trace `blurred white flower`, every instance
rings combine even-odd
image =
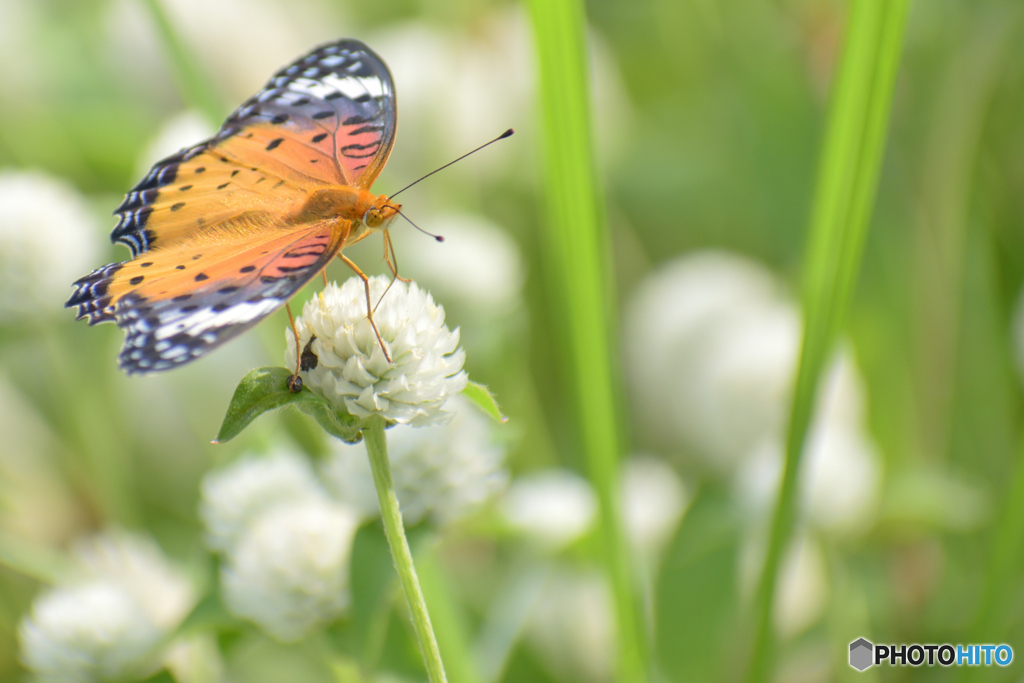
[[[221,576],[225,604],[231,613],[249,619],[278,640],[294,641],[338,617],[349,604],[349,562],[352,544],[358,524],[358,515],[350,507],[331,499],[306,459],[286,450],[271,455],[246,457],[206,476],[202,484],[201,516],[206,526],[208,546],[224,555]]]
[[[778,587],[778,598],[774,607],[773,619],[777,630],[782,637],[793,637],[814,624],[823,614],[828,598],[829,592],[827,567],[819,544],[807,536],[795,538],[781,566],[781,580]]]
[[[516,243],[506,232],[483,217],[471,214],[443,214],[416,221],[437,230],[446,240],[442,243],[430,243],[401,253],[401,270],[407,276],[414,274],[416,279],[446,300],[464,303],[476,313],[492,319],[506,314],[519,303],[525,276],[521,253]]]
[[[820,544],[812,534],[805,531],[796,535],[790,542],[780,563],[775,602],[773,608],[772,619],[776,629],[782,637],[791,638],[811,627],[823,616],[829,597],[828,569]],[[739,573],[742,593],[748,601],[752,599],[763,564],[766,542],[764,535],[749,534],[741,547]]]
[[[196,597],[189,582],[168,563],[156,545],[150,539],[116,531],[95,537],[74,546],[75,570],[68,580],[38,597],[19,627],[22,661],[43,680],[82,682],[147,676],[158,667],[165,639],[189,612]]]
[[[56,459],[61,450],[60,440],[46,421],[4,373],[0,371],[0,432],[3,436],[3,446],[0,450],[0,525],[8,532],[20,537],[54,545],[62,544],[74,535],[77,523],[83,516],[78,502],[57,465]]]
[[[216,131],[215,127],[199,112],[194,110],[184,110],[165,121],[155,135],[147,144],[140,155],[136,167],[136,177],[143,178],[154,164],[171,155],[213,136]]]
[[[585,681],[611,681],[614,649],[614,616],[611,592],[604,575],[599,572],[574,569],[557,569],[550,574],[526,626],[526,639],[560,680]]]
[[[497,443],[490,419],[466,399],[455,395],[447,404],[456,417],[447,425],[420,428],[398,425],[388,431],[388,450],[395,489],[405,523],[412,526],[428,516],[436,525],[443,525],[464,517],[497,494],[506,486],[507,474],[503,467],[505,448]],[[335,453],[323,467],[325,483],[338,499],[352,506],[365,516],[379,516],[379,502],[364,444],[349,445],[334,440]]]
[[[346,507],[323,498],[312,498],[303,502],[276,506],[257,516],[229,554],[222,570],[222,579],[225,603],[230,611],[253,621],[272,636],[282,641],[297,641],[314,629],[336,619],[349,604],[349,563],[354,536],[358,526],[358,516]]]
[[[377,414],[387,422],[423,426],[447,422],[453,415],[443,407],[447,399],[463,390],[468,380],[463,368],[466,353],[459,346],[459,331],[450,332],[444,322],[444,308],[435,304],[430,294],[417,286],[396,280],[384,297],[390,281],[381,275],[370,278],[371,299],[376,303],[374,320],[393,360],[390,364],[380,347],[367,316],[367,303],[363,282],[355,276],[339,287],[332,282],[305,304],[302,315],[295,320],[302,348],[315,335],[312,348],[318,359],[316,367],[301,373],[305,385],[351,415],[364,419]],[[286,332],[286,367],[296,366],[294,337],[290,328]]]
[[[532,31],[526,11],[518,6],[509,6],[477,17],[466,31],[456,24],[444,31],[422,22],[393,25],[367,41],[389,64],[403,108],[403,129],[408,143],[393,164],[406,177],[414,177],[489,140],[510,126],[516,130],[516,138],[499,150],[491,150],[451,169],[461,188],[500,173],[512,173],[532,183],[536,178],[535,145],[530,143],[537,134],[535,118],[536,69]],[[619,153],[629,142],[632,114],[627,92],[612,53],[598,33],[591,31],[588,40],[596,139],[601,160]]]
[[[749,260],[725,253],[707,252],[679,258],[645,279],[630,302],[624,322],[627,373],[640,422],[666,442],[690,448],[714,466],[726,470],[768,435],[777,433],[782,422],[800,338],[800,323],[797,310],[788,300],[770,272]]]
[[[846,533],[859,531],[868,522],[879,500],[880,466],[873,445],[860,427],[861,417],[862,391],[859,378],[847,354],[842,354],[831,367],[819,393],[817,415],[808,435],[801,479],[801,499],[808,523],[820,529]],[[780,483],[784,457],[782,439],[766,439],[750,453],[745,465],[737,471],[735,479],[736,491],[753,518],[761,518],[772,507]]]
[[[312,0],[293,0],[286,5],[269,0],[223,0],[213,3],[196,0],[163,0],[162,5],[171,23],[195,58],[210,73],[226,106],[233,107],[252,95],[278,70],[317,44],[345,35],[323,4]],[[151,97],[167,97],[167,85],[172,85],[166,56],[153,18],[143,6],[129,0],[117,0],[106,4],[104,45],[111,67],[128,77],[139,91]]]
[[[35,601],[31,614],[22,624],[20,632],[23,663],[45,681],[82,681],[111,680],[128,676],[142,678],[156,667],[155,650],[162,634],[146,617],[140,605],[114,581],[107,580],[53,589]]]
[[[597,499],[589,483],[583,478],[569,470],[552,469],[529,474],[516,478],[509,487],[501,503],[501,511],[507,523],[513,528],[527,536],[535,539],[547,546],[555,548],[571,543],[585,534],[594,522],[597,511]]]
[[[191,608],[195,598],[194,589],[186,578],[168,562],[158,546],[149,538],[123,532],[108,532],[74,543],[73,550],[81,576],[98,580],[113,580],[124,590],[131,594],[155,626],[165,631],[175,627]]]
[[[627,372],[639,419],[647,430],[669,448],[692,452],[721,473],[734,475],[738,491],[755,519],[763,516],[774,500],[779,480],[790,399],[801,339],[800,314],[769,270],[745,258],[721,252],[706,252],[677,259],[643,282],[627,311],[625,333]],[[840,354],[826,373],[809,436],[801,492],[810,518],[822,528],[847,531],[862,528],[876,506],[880,475],[877,454],[863,427],[863,388],[849,352]]]
[[[628,540],[636,552],[651,557],[657,555],[669,540],[679,524],[688,501],[688,496],[681,480],[672,467],[663,460],[652,456],[636,456],[625,461],[622,470],[622,507]]]
[[[306,458],[290,452],[284,451],[265,456],[255,455],[241,458],[224,469],[210,473],[203,479],[200,515],[206,528],[206,543],[214,551],[227,551],[235,546],[259,514],[275,506],[293,504],[313,497],[323,497],[323,490]]]
[[[72,282],[95,267],[102,241],[95,215],[85,199],[68,183],[40,172],[0,170],[0,324],[31,316],[43,317],[63,313],[63,303],[70,295]]]

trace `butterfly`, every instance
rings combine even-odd
[[[118,364],[128,375],[166,370],[197,359],[247,330],[282,306],[338,256],[366,281],[366,276],[340,252],[375,231],[385,232],[385,257],[390,243],[386,229],[402,207],[369,190],[391,154],[396,132],[396,102],[392,76],[383,60],[359,40],[342,40],[319,47],[273,75],[265,87],[230,115],[214,137],[157,162],[113,213],[119,218],[110,239],[129,248],[132,259],[103,266],[74,283],[75,290],[65,307],[77,307],[77,319],[87,319],[90,325],[112,321],[126,333]]]

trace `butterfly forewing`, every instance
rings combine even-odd
[[[281,190],[283,181],[306,190],[325,185],[348,185],[368,189],[385,164],[395,141],[396,108],[393,81],[384,61],[359,41],[344,40],[320,47],[277,73],[259,92],[238,108],[225,122],[216,136],[157,163],[142,181],[133,188],[115,214],[120,218],[111,239],[124,244],[136,255],[186,232],[214,205],[215,219],[225,220],[249,208],[246,202],[226,202],[214,193],[246,181],[245,174],[255,183],[263,183],[257,201],[273,201],[271,189]],[[211,195],[183,215],[188,198],[178,192],[207,193]],[[295,198],[281,194],[276,199],[286,204]]]
[[[134,260],[102,267],[79,281],[67,306],[79,306],[79,315],[91,323],[114,321],[127,332],[120,364],[130,373],[165,369],[193,359],[247,329],[285,302],[329,263],[353,233],[351,222],[339,219],[306,224],[301,209],[313,191],[334,185],[368,189],[386,162],[394,142],[396,114],[393,82],[385,63],[359,41],[345,40],[320,47],[281,71],[228,118],[215,137],[162,160],[129,193],[115,213],[119,218],[111,239],[129,246]]]
[[[387,160],[394,142],[396,118],[395,94],[391,75],[382,59],[360,42],[347,40],[324,46],[278,72],[259,93],[244,104],[229,118],[225,125],[253,125],[272,131],[281,130],[291,132],[278,144],[298,160],[304,159],[303,149],[319,152],[334,162],[329,182],[366,188],[370,186]],[[268,143],[273,144],[276,138],[271,137]]]

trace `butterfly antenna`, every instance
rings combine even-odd
[[[497,137],[450,162],[425,175],[388,197],[389,201],[396,196],[434,174],[481,150],[499,140],[507,138],[514,134],[514,130],[510,128]]]
[[[438,242],[444,242],[444,238],[442,235],[436,234],[431,233],[423,229],[416,224],[403,213],[399,210],[396,209],[396,212],[403,218],[411,224],[415,228],[421,232],[433,238]]]

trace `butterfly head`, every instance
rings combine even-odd
[[[386,197],[382,196],[369,207],[364,213],[362,219],[363,224],[368,228],[373,229],[386,229],[393,219],[398,215],[401,205],[389,203]]]

